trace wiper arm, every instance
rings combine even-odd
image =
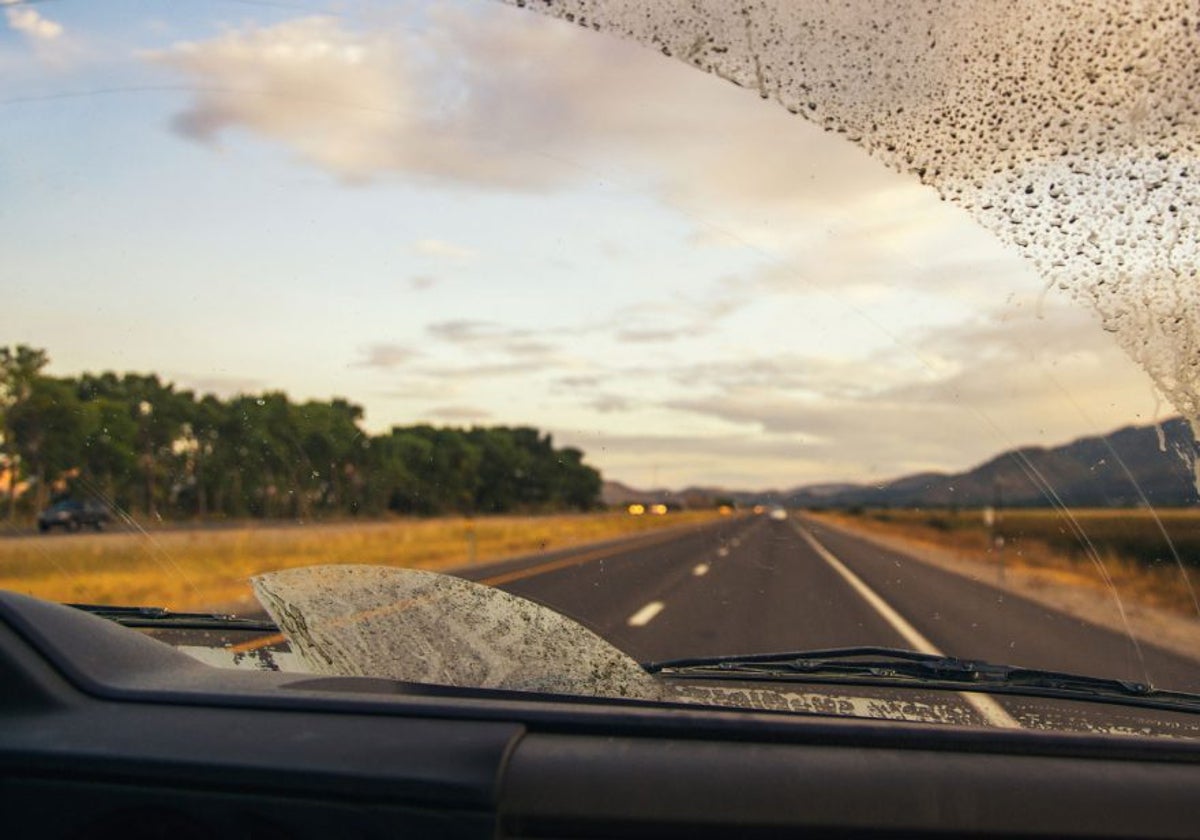
[[[809,651],[680,659],[645,664],[647,671],[674,679],[717,679],[815,682],[830,681],[931,687],[1033,694],[1065,698],[1121,702],[1164,709],[1200,712],[1200,695],[1159,689],[1145,683],[977,661],[895,648],[863,646]]]
[[[173,629],[200,629],[278,632],[277,626],[270,620],[239,617],[231,614],[192,612],[177,612],[154,606],[118,606],[72,603],[67,606],[108,619],[127,627],[169,627]]]

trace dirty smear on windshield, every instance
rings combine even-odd
[[[339,565],[287,570],[259,576],[252,581],[256,596],[287,636],[300,661],[314,674],[385,677],[407,682],[593,696],[619,696],[643,699],[664,699],[659,685],[639,664],[584,627],[558,613],[498,589],[437,573],[387,567]]]
[[[884,17],[873,2],[812,3],[771,0],[735,4],[717,0],[665,0],[650,5],[632,0],[505,0],[552,14],[589,28],[621,34],[747,88],[857,144],[891,167],[921,179],[1031,261],[1044,279],[1090,307],[1127,353],[1147,371],[1156,387],[1200,433],[1200,243],[1197,228],[1200,109],[1200,16],[1193,2],[1085,0],[1060,3],[913,2],[890,6]],[[1200,488],[1200,470],[1193,452],[1187,454]]]

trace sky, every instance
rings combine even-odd
[[[745,489],[884,479],[924,469],[962,470],[1011,445],[1060,442],[1173,413],[1091,314],[1042,281],[1023,260],[934,193],[769,101],[640,47],[492,2],[320,3],[0,2],[0,282],[5,293],[0,341],[44,347],[57,375],[103,370],[156,372],[183,387],[222,395],[280,389],[297,399],[343,396],[363,406],[372,432],[411,423],[535,425],[580,448],[605,476],[639,486],[709,484]]]

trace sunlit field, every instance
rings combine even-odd
[[[872,509],[858,511],[820,514],[853,528],[956,550],[963,557],[1010,569],[1032,570],[1047,580],[1098,588],[1107,586],[1103,575],[1108,575],[1123,594],[1131,595],[1144,604],[1196,616],[1196,606],[1190,587],[1200,585],[1200,510],[1088,509],[1070,510],[1070,517],[1049,509],[1005,509],[996,511],[993,524],[989,528],[982,510]]]
[[[143,533],[62,534],[0,538],[0,588],[63,602],[166,606],[175,609],[243,609],[254,606],[248,579],[255,574],[280,569],[332,563],[361,563],[444,570],[667,527],[700,523],[718,517],[717,511],[677,512],[664,516],[630,516],[624,513],[586,514],[533,517],[440,518],[376,522],[174,530]]]

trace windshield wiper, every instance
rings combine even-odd
[[[1177,711],[1200,712],[1200,694],[1163,690],[1141,682],[1074,674],[1066,672],[983,662],[895,648],[862,646],[794,652],[677,659],[643,665],[649,672],[674,679],[805,682],[836,682],[931,687],[1044,696],[1128,704]]]
[[[239,617],[231,614],[192,612],[177,612],[154,606],[118,606],[87,604],[65,604],[71,607],[108,619],[127,627],[168,627],[172,629],[231,630],[278,632],[277,626],[271,620]]]

